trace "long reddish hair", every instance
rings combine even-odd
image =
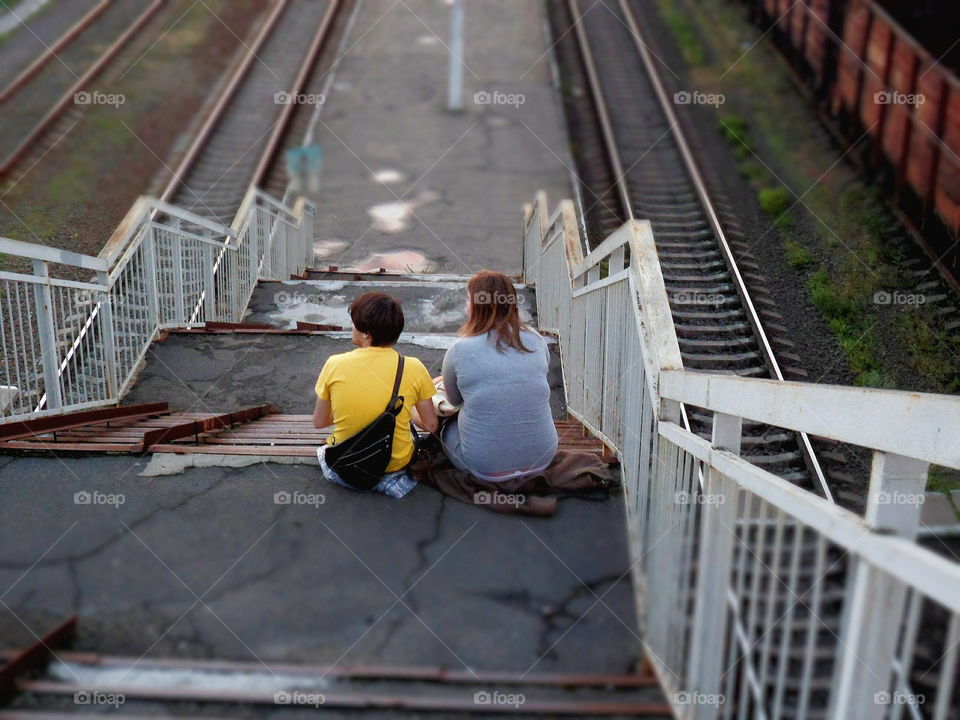
[[[460,329],[460,334],[466,336],[474,336],[493,331],[496,337],[498,351],[503,352],[505,348],[510,347],[523,352],[534,352],[522,343],[520,331],[527,327],[521,322],[518,309],[519,299],[512,281],[504,274],[496,271],[482,270],[474,275],[468,282],[467,287],[470,305],[467,321]]]

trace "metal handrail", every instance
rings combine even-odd
[[[541,196],[525,209],[524,280],[536,284],[539,323],[559,336],[568,410],[615,451],[621,463],[644,650],[680,717],[712,720],[721,716],[718,704],[684,705],[680,698],[690,695],[753,703],[756,717],[780,716],[786,690],[798,694],[801,717],[824,697],[814,684],[814,669],[826,651],[837,654],[829,679],[827,716],[863,720],[878,716],[878,702],[894,693],[915,698],[911,674],[924,603],[936,609],[924,618],[924,632],[943,639],[934,656],[942,654],[933,717],[946,717],[960,655],[960,565],[915,543],[920,506],[889,501],[895,494],[922,495],[930,462],[960,469],[960,449],[942,428],[960,426],[960,397],[747,378],[683,369],[649,223],[630,221],[585,258],[569,235],[580,232],[568,200],[548,218],[545,200]],[[869,448],[875,456],[863,518],[762,469],[738,453],[744,418]],[[842,618],[839,636],[820,634],[824,576],[839,572],[847,579]],[[680,426],[680,403],[706,408],[714,415],[713,440],[705,440]],[[784,661],[793,651],[803,660],[798,677],[787,677]],[[802,549],[815,550],[814,562],[801,568],[798,559]],[[768,612],[780,595],[787,609],[781,618]],[[807,623],[803,632],[791,633],[789,624],[798,614]],[[707,503],[679,502],[674,493],[681,490]],[[889,424],[889,418],[909,418],[909,427]],[[631,266],[621,264],[625,247],[631,248]],[[840,558],[829,563],[828,547]],[[769,610],[754,612],[761,600]],[[696,488],[701,468],[705,485]],[[758,594],[762,576],[767,591]]]
[[[98,258],[0,237],[0,251],[32,260],[34,274],[0,272],[0,289],[6,301],[0,308],[0,385],[15,389],[16,407],[5,408],[3,422],[117,402],[128,388],[151,343],[161,329],[190,326],[212,320],[239,322],[264,266],[281,275],[299,274],[306,268],[312,247],[313,207],[301,199],[292,209],[254,188],[247,193],[234,229],[152,198],[139,198]],[[89,283],[50,277],[50,263],[95,272],[97,281]]]

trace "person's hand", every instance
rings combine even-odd
[[[442,375],[432,378],[432,381],[435,386],[439,385],[442,381],[443,379]]]

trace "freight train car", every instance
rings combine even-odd
[[[821,111],[832,127],[852,142],[866,133],[868,140],[858,157],[865,167],[877,173],[878,179],[929,255],[956,288],[960,277],[960,87],[950,47],[943,48],[934,15],[919,16],[913,7],[911,28],[923,36],[917,37],[876,0],[743,0],[752,20],[771,35],[775,44],[794,69],[797,77],[816,97]]]

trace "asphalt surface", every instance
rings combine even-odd
[[[540,3],[493,0],[468,4],[465,14],[463,110],[455,113],[446,109],[450,10],[448,3],[424,0],[395,3],[385,0],[364,0],[317,124],[316,139],[323,151],[322,190],[319,197],[316,227],[317,266],[466,273],[489,267],[513,274],[521,269],[521,207],[540,189],[547,191],[551,204],[572,196],[568,145],[561,106],[553,87]]]
[[[82,617],[78,648],[119,654],[230,658],[267,662],[394,663],[477,669],[615,671],[630,671],[637,654],[625,534],[610,529],[623,526],[624,505],[620,499],[565,499],[554,519],[538,520],[504,517],[446,499],[429,488],[418,488],[401,501],[361,494],[324,483],[315,466],[258,465],[239,469],[197,468],[169,477],[139,478],[146,460],[127,457],[90,457],[57,461],[44,458],[4,459],[0,480],[4,501],[0,537],[0,635],[5,646],[23,644],[72,613]],[[299,493],[303,504],[275,504],[277,492]],[[84,491],[101,504],[75,504],[76,494]]]

